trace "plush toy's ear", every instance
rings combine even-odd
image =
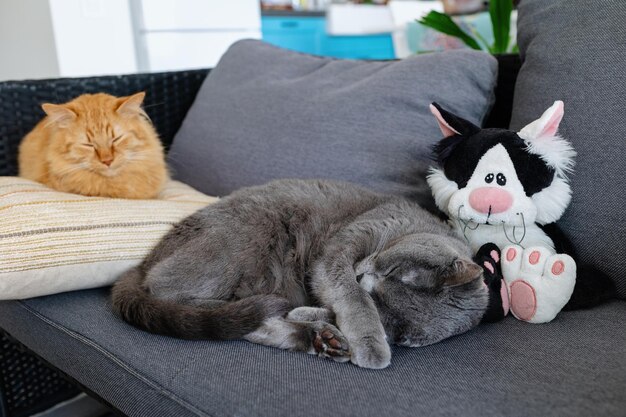
[[[545,162],[555,170],[558,176],[565,178],[566,174],[573,170],[574,160],[576,153],[569,142],[561,137],[557,134],[560,123],[564,115],[564,105],[562,101],[555,101],[553,105],[543,113],[541,117],[526,126],[518,132],[518,136],[523,139],[526,143],[530,152],[540,156]]]
[[[448,137],[456,135],[469,136],[475,134],[481,129],[468,121],[449,112],[444,109],[436,103],[432,103],[430,106],[430,111],[435,117],[444,136],[444,137]]]
[[[531,140],[545,138],[555,136],[558,131],[559,125],[564,115],[564,103],[561,101],[555,101],[553,105],[545,111],[541,117],[524,127],[519,133],[520,137],[527,140]]]

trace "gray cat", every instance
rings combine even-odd
[[[114,286],[112,296],[114,309],[128,322],[147,331],[188,339],[244,339],[265,345],[307,352],[369,368],[382,368],[389,365],[391,357],[389,342],[406,346],[424,346],[466,331],[478,324],[488,305],[488,291],[482,280],[482,269],[470,260],[471,250],[447,226],[417,205],[402,198],[378,194],[348,183],[313,180],[280,180],[261,186],[243,189],[197,212],[175,225],[139,266],[126,272]]]

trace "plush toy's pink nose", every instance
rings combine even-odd
[[[483,213],[490,213],[494,214],[503,212],[507,210],[512,206],[513,200],[512,195],[507,191],[500,188],[492,187],[482,187],[474,190],[470,193],[469,199],[469,203],[472,208],[478,212]]]

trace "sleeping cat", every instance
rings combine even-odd
[[[471,251],[447,226],[417,205],[402,198],[377,194],[347,183],[315,180],[278,180],[265,185],[243,189],[199,211],[175,225],[139,266],[126,272],[113,287],[112,296],[114,309],[131,324],[151,332],[189,339],[243,339],[280,348],[304,351],[370,368],[386,368],[391,358],[389,343],[407,346],[424,346],[466,331],[478,324],[486,310],[488,302],[487,288],[482,281],[482,268],[470,261]]]
[[[19,149],[19,175],[46,185],[60,191],[92,196],[137,199],[155,198],[168,178],[162,147],[155,130],[141,107],[145,94],[141,92],[131,96],[118,98],[105,94],[84,94],[65,104],[42,104],[46,117],[23,139]]]

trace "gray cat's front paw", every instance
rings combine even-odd
[[[352,343],[352,354],[351,361],[358,366],[366,368],[377,369],[381,369],[386,367],[390,364],[391,358],[391,352],[389,344],[384,340],[371,336],[361,338],[357,343]]]
[[[316,321],[320,321],[330,323],[334,321],[334,314],[329,309],[325,308],[305,306],[301,306],[293,309],[286,316],[287,320],[300,321],[311,322]]]

